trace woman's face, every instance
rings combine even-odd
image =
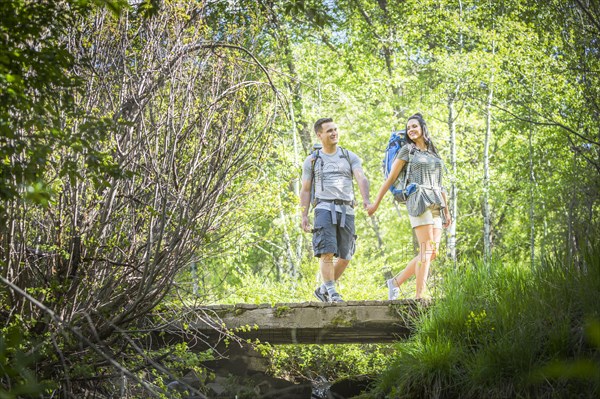
[[[422,131],[421,126],[418,120],[416,119],[410,119],[407,123],[407,133],[411,140],[414,141],[420,137],[422,137]]]

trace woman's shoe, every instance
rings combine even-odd
[[[388,288],[388,300],[394,300],[398,299],[399,295],[399,289],[398,287],[394,285],[394,279],[390,279],[386,281]]]

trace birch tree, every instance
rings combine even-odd
[[[492,248],[491,235],[491,220],[489,202],[489,188],[490,184],[489,171],[489,148],[492,132],[492,114],[493,92],[494,77],[493,66],[488,85],[488,92],[485,111],[486,121],[486,128],[484,138],[483,161],[483,198],[482,202],[483,206],[483,226],[484,258],[484,262],[487,267],[489,267],[491,260],[491,252]],[[494,53],[492,49],[492,58]]]

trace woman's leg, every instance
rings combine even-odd
[[[422,294],[427,281],[431,263],[436,259],[441,239],[442,229],[433,228],[433,239],[431,243],[431,248],[427,250],[429,254],[429,259],[428,263],[424,263],[422,264],[428,266],[422,270],[424,274],[421,278],[422,278],[423,284],[420,291],[417,287],[417,293],[416,298],[421,298]],[[422,243],[420,247],[423,247]]]
[[[435,258],[436,253],[433,249],[434,245],[430,243],[432,239],[436,243],[434,248],[437,248],[441,237],[441,229],[433,229],[433,225],[423,225],[415,227],[415,231],[419,242],[419,254],[410,260],[405,268],[392,279],[395,286],[400,286],[409,278],[416,273],[416,269],[418,264],[423,261],[423,249],[425,240],[430,242],[429,248],[430,261]],[[419,232],[426,234],[426,238],[419,238]],[[430,229],[432,231],[431,239],[429,234]]]
[[[411,259],[408,263],[406,267],[399,273],[392,278],[394,285],[399,287],[401,285],[409,278],[415,274],[415,267],[420,258],[420,254]]]
[[[441,241],[442,229],[434,228],[433,231],[433,240],[435,244],[431,257],[430,261],[432,262],[437,256],[437,252]]]
[[[406,267],[399,273],[392,278],[392,285],[398,287],[401,285],[419,270],[421,279],[417,278],[417,298],[421,297],[429,272],[429,267],[431,263],[437,256],[437,252],[441,239],[442,229],[433,227],[435,225],[423,225],[415,227],[415,233],[419,242],[419,246],[420,250],[419,254],[409,261]],[[423,264],[426,267],[422,269]]]
[[[431,259],[434,252],[434,248],[437,248],[434,239],[434,232],[433,225],[424,225],[415,227],[415,232],[419,245],[419,259],[416,264],[415,268],[416,282],[416,297],[417,299],[421,298],[425,287],[425,283],[428,275]]]

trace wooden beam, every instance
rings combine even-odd
[[[379,343],[392,342],[406,338],[412,333],[416,316],[426,306],[426,302],[411,300],[397,300],[395,301],[352,301],[340,303],[325,303],[317,302],[266,304],[258,305],[247,304],[206,306],[198,310],[198,320],[190,320],[187,324],[188,331],[203,336],[206,342],[219,342],[223,337],[223,330],[219,331],[215,326],[221,326],[245,340],[258,340],[272,344],[321,344],[344,343]]]

